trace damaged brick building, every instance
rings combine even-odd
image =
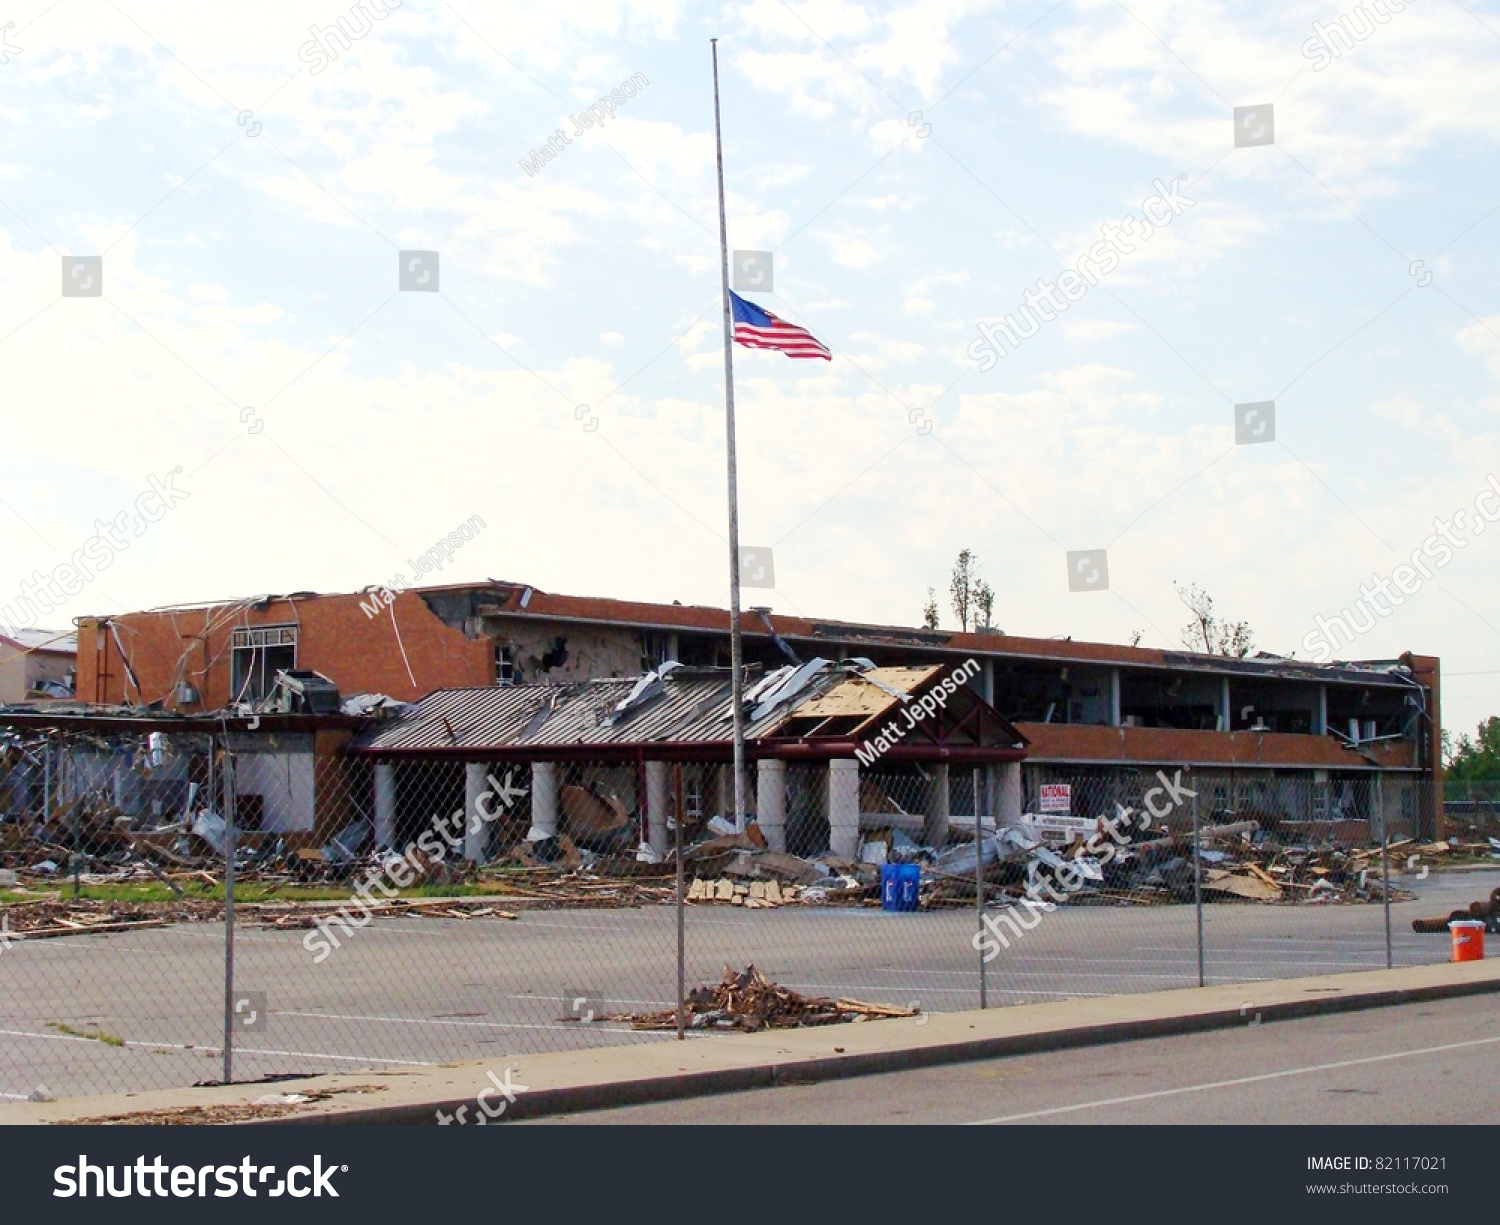
[[[1305,821],[1368,821],[1381,814],[1394,828],[1433,831],[1441,805],[1438,659],[1409,653],[1395,660],[1313,664],[1263,654],[1247,659],[992,633],[964,633],[792,617],[752,609],[742,616],[746,662],[765,671],[796,660],[862,658],[882,667],[979,662],[971,686],[1028,741],[1019,801],[1028,811],[1041,807],[1044,786],[1081,813],[1097,813],[1113,802],[1132,802],[1158,767],[1192,769],[1206,810],[1277,811]],[[689,667],[725,667],[729,661],[729,617],[725,609],[551,594],[526,584],[491,581],[410,589],[387,602],[370,593],[296,593],[79,620],[78,695],[84,701],[199,713],[264,701],[282,669],[322,673],[346,696],[369,692],[411,702],[439,689],[560,683],[640,676],[671,660]]]

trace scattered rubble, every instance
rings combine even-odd
[[[844,998],[808,997],[770,981],[752,964],[740,973],[726,966],[723,979],[717,985],[694,988],[686,996],[686,1027],[693,1029],[726,1029],[755,1032],[766,1029],[799,1028],[883,1018],[908,1018],[918,1016],[919,1009],[875,1004]],[[674,1030],[677,1025],[677,1009],[671,1008],[655,1012],[611,1015],[603,1019],[628,1024],[635,1030]]]
[[[6,917],[6,936],[15,939],[38,939],[50,937],[158,927],[177,922],[215,921],[222,918],[223,903],[205,899],[175,899],[169,902],[143,902],[99,901],[66,898],[55,892],[34,900],[24,900],[4,905],[0,910]]]
[[[388,1087],[380,1084],[358,1084],[328,1088],[309,1087],[292,1094],[266,1094],[256,1101],[175,1107],[96,1117],[60,1120],[65,1123],[92,1125],[218,1125],[313,1113],[316,1105],[342,1095],[379,1094]]]
[[[1288,905],[1374,903],[1412,898],[1398,881],[1430,870],[1497,865],[1500,840],[1471,828],[1445,841],[1398,840],[1389,846],[1390,883],[1380,847],[1320,840],[1314,828],[1265,813],[1224,813],[1202,829],[1196,867],[1192,835],[1183,829],[1139,829],[1111,855],[1089,854],[1087,840],[1100,830],[1098,820],[1026,814],[1019,825],[983,828],[976,842],[973,818],[952,818],[947,845],[937,848],[918,842],[928,825],[866,779],[861,781],[861,810],[888,828],[864,828],[857,859],[818,850],[802,855],[772,850],[753,821],[740,833],[721,814],[693,823],[693,840],[682,853],[686,903],[758,910],[788,906],[880,906],[882,871],[890,865],[917,865],[916,908],[973,906],[977,856],[987,901],[1018,900],[1063,870],[1078,883],[1063,899],[1071,905],[1149,905],[1191,902],[1199,885],[1207,902]],[[195,781],[155,776],[172,752],[153,735],[138,746],[131,814],[121,810],[117,778],[55,804],[43,820],[0,819],[0,899],[10,933],[29,938],[219,920],[227,825]],[[641,846],[639,821],[616,796],[569,783],[559,790],[564,833],[508,842],[523,831],[506,829],[500,841],[510,848],[482,869],[453,855],[442,859],[411,850],[401,875],[425,895],[371,900],[376,912],[450,919],[512,919],[529,909],[636,907],[675,903],[676,857]],[[236,831],[235,876],[255,900],[239,902],[246,921],[284,929],[312,927],[360,882],[394,878],[395,853],[375,846],[373,821],[357,817],[325,841],[303,834]],[[69,898],[67,876],[86,886],[164,885],[174,896],[162,901],[98,901]],[[329,701],[317,674],[297,675],[286,693],[301,700]],[[0,738],[0,772],[37,750],[13,736]],[[377,709],[389,703],[378,695],[365,695]],[[310,889],[337,900],[308,900]]]

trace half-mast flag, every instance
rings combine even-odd
[[[819,358],[831,361],[831,351],[805,329],[785,321],[729,290],[733,313],[733,339],[745,347],[778,350],[793,358]]]

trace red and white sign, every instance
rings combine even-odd
[[[1043,813],[1071,813],[1071,784],[1041,784],[1040,788],[1039,803],[1039,811]]]

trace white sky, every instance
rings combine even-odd
[[[786,612],[912,624],[963,546],[976,550],[1006,631],[1179,646],[1175,581],[1201,583],[1270,650],[1298,653],[1316,615],[1338,613],[1499,475],[1500,10],[1448,0],[1408,5],[1322,69],[1304,45],[1340,6],[1073,2],[886,4],[491,3],[405,0],[315,74],[309,28],[351,16],[334,2],[213,6],[150,0],[9,0],[0,67],[0,540],[0,606],[13,604],[33,571],[48,572],[169,468],[190,496],[49,619],[265,591],[356,589],[408,569],[406,560],[476,513],[489,525],[438,578],[524,580],[553,591],[726,604],[721,337],[708,38],[720,40],[731,247],[775,251],[775,292],[754,300],[809,327],[836,352],[832,365],[736,349],[743,542],[775,548],[777,590],[748,594]],[[1500,526],[1469,545],[1345,654],[1380,658],[1413,648],[1445,659],[1445,723],[1461,732],[1500,708]],[[965,354],[979,320],[999,318],[1176,174],[1195,203],[1070,309],[985,373]],[[574,114],[637,72],[650,84],[530,178],[518,163]],[[1110,591],[1070,593],[1064,551],[1108,547]],[[440,251],[441,293],[397,292],[400,249]],[[59,297],[62,256],[103,255],[103,297]],[[1275,400],[1276,442],[1236,447],[1234,404]],[[1235,149],[1232,107],[1275,104],[1275,144]]]

